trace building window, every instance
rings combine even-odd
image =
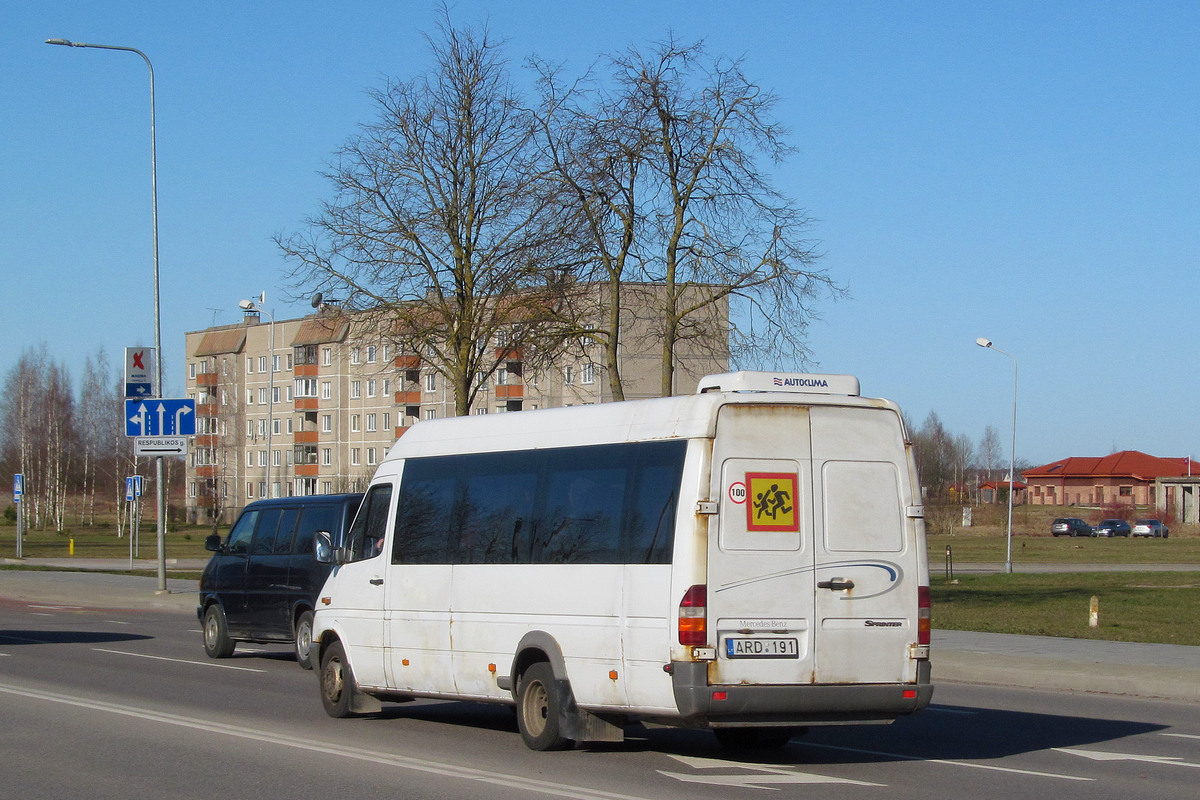
[[[351,432],[360,432],[360,415],[356,414],[351,415],[350,422],[350,426]]]
[[[351,448],[351,466],[357,466],[361,464],[360,453],[360,448]]]
[[[272,467],[278,467],[282,465],[282,459],[281,450],[271,450],[271,455]]]
[[[508,370],[500,367],[495,374],[495,382],[497,386],[503,386],[508,384]]]
[[[322,432],[327,433],[332,433],[332,414],[324,414],[322,417]]]
[[[261,373],[267,373],[267,356],[259,356],[258,361],[258,371]]]
[[[272,388],[272,403],[277,404],[281,402],[281,387],[276,386]]]
[[[425,392],[435,392],[437,388],[437,372],[431,372],[426,374],[425,379]]]
[[[271,368],[273,373],[281,371],[281,356],[277,355],[272,355],[271,358],[272,366]]]
[[[572,366],[566,366],[563,371],[563,382],[567,385],[572,385],[574,380],[574,372]]]
[[[371,398],[376,397],[377,381],[373,379],[369,379],[367,382],[367,397]]]
[[[254,405],[254,394],[253,389],[247,389],[247,405]]]
[[[322,465],[327,466],[331,466],[331,448],[322,448]]]
[[[367,465],[376,465],[376,448],[372,447],[367,449]]]
[[[294,393],[296,397],[315,398],[317,394],[317,380],[314,378],[296,378],[294,381]]]
[[[366,415],[367,427],[367,432],[373,432],[377,431],[377,415],[373,413]]]
[[[425,409],[424,414],[424,418],[427,420],[431,420],[436,419],[436,409],[431,408],[429,409]]]
[[[350,355],[350,363],[353,365],[357,365],[361,363],[361,356],[359,347],[351,348]]]
[[[267,450],[259,450],[258,453],[258,467],[267,467]]]
[[[362,395],[361,392],[361,381],[356,380],[351,382],[351,399],[360,399]]]
[[[194,379],[196,378],[196,366],[195,362],[189,363],[189,378]]]
[[[246,486],[246,490],[247,498],[249,499],[254,497],[254,485],[252,482],[248,482]]]
[[[322,366],[330,366],[332,363],[332,348],[328,347],[324,347],[322,350]]]
[[[253,374],[254,370],[253,363],[254,360],[252,356],[248,356],[246,362],[246,374]]]
[[[373,345],[368,345],[366,351],[367,359],[367,363],[376,363],[377,348]]]
[[[272,436],[281,435],[281,420],[276,418],[272,420]]]
[[[321,385],[321,399],[326,400],[331,399],[332,389],[332,385],[331,381],[323,381]]]
[[[487,407],[478,407],[472,412],[476,415],[487,415],[488,411]]]
[[[267,405],[268,399],[267,388],[264,387],[259,389],[259,404]]]
[[[595,381],[595,364],[590,362],[584,364],[581,371],[581,382],[584,384],[593,384]]]
[[[390,413],[384,412],[382,420],[382,429],[386,431],[391,427],[390,418]]]
[[[1119,496],[1124,497],[1131,497],[1133,493],[1133,489],[1132,486],[1119,486]]]

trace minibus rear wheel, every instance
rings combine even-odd
[[[753,727],[735,728],[713,728],[714,734],[721,745],[731,750],[762,750],[783,748],[793,737],[806,733],[806,728],[786,727]]]
[[[518,726],[523,739],[529,748],[536,751],[548,751],[568,749],[574,743],[562,735],[559,724],[560,714],[564,701],[550,664],[546,662],[539,662],[530,666],[521,676],[516,707]]]

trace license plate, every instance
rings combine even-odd
[[[726,657],[732,658],[799,658],[797,638],[729,637],[725,641]]]

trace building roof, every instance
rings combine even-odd
[[[350,321],[344,316],[321,316],[305,318],[290,346],[301,346],[343,341],[349,331]]]
[[[206,356],[240,352],[243,348],[246,337],[246,330],[243,326],[232,328],[213,330],[205,333],[194,354],[196,356]]]
[[[1071,457],[1042,466],[1024,470],[1023,474],[1026,479],[1054,479],[1100,477],[1127,477],[1148,481],[1161,477],[1174,477],[1200,474],[1200,465],[1189,458],[1161,458],[1138,451],[1122,451],[1103,457]]]

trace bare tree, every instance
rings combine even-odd
[[[511,84],[499,45],[486,28],[455,29],[444,8],[439,38],[427,37],[435,65],[430,72],[407,81],[389,81],[385,88],[370,92],[379,116],[340,150],[337,163],[327,174],[337,193],[308,224],[308,236],[275,237],[278,245],[292,264],[295,286],[346,295],[345,307],[365,312],[358,318],[429,362],[454,388],[457,414],[466,414],[485,380],[523,345],[545,315],[544,268],[554,263],[563,225],[552,187],[544,181],[533,143],[534,126]]]
[[[793,152],[785,140],[787,132],[771,115],[778,98],[746,77],[741,60],[706,57],[702,43],[684,44],[668,39],[646,54],[634,48],[612,59],[620,102],[631,125],[643,125],[650,142],[644,172],[649,205],[645,210],[649,241],[642,247],[642,269],[649,279],[665,287],[661,295],[662,340],[661,394],[673,394],[677,349],[682,341],[712,341],[711,325],[706,323],[716,305],[733,301],[740,304],[740,321],[733,315],[729,344],[743,363],[774,359],[808,361],[804,336],[816,297],[842,291],[825,272],[815,269],[816,254],[808,237],[811,220],[793,201],[774,188],[759,164],[759,158],[778,164]]]

